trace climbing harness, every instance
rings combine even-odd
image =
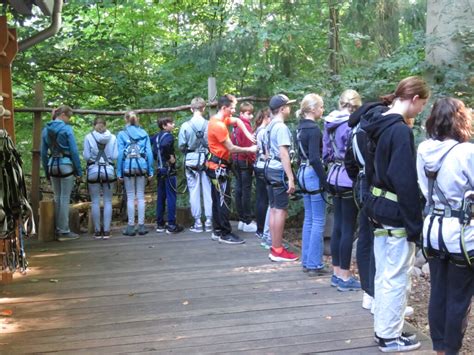
[[[129,177],[144,176],[148,176],[148,165],[149,163],[146,155],[146,151],[142,152],[138,143],[142,140],[146,139],[148,136],[143,136],[136,139],[132,138],[126,127],[123,131],[128,137],[130,142],[128,146],[124,149],[123,154],[124,154],[123,165],[125,164],[125,160],[128,160],[129,166],[128,172],[126,175],[124,169],[124,176]],[[144,159],[147,164],[147,169],[143,170],[140,165],[140,158]],[[136,168],[132,168],[132,161],[135,161],[136,165]]]
[[[306,186],[304,174],[306,169],[312,169],[309,160],[308,156],[305,151],[301,141],[301,129],[297,129],[296,138],[300,155],[303,159],[301,163],[297,172],[297,181],[301,191],[304,194],[308,194],[312,195],[321,194],[324,190],[320,188],[315,190],[307,190]]]
[[[106,183],[110,189],[110,183],[114,182],[117,180],[113,163],[108,158],[105,152],[106,144],[99,143],[94,134],[92,130],[91,135],[95,142],[97,146],[98,152],[95,160],[91,160],[87,162],[87,181],[92,184],[97,183],[104,184],[102,183]],[[97,176],[93,179],[92,172],[94,166],[96,171]]]
[[[71,169],[71,171],[63,172],[61,166],[62,168],[61,159],[63,158],[67,158],[71,161],[71,157],[68,151],[63,150],[58,143],[58,139],[59,135],[62,131],[60,128],[57,132],[48,129],[48,135],[49,153],[48,176],[61,178],[68,177],[74,174],[74,169]]]
[[[474,201],[474,191],[470,190],[465,192],[460,209],[455,209],[450,206],[449,202],[437,183],[437,179],[438,173],[445,159],[451,150],[460,143],[456,143],[441,157],[438,171],[429,171],[425,166],[425,174],[428,179],[428,199],[424,212],[427,217],[429,216],[429,223],[426,238],[426,248],[423,244],[423,252],[427,258],[437,257],[443,259],[449,259],[449,261],[458,266],[471,268],[474,272],[474,250],[467,250],[465,238],[465,229],[471,225],[471,221],[473,217]],[[458,218],[461,228],[459,242],[460,253],[454,253],[449,251],[444,240],[442,230],[443,222],[444,218]],[[437,219],[438,225],[438,238],[437,238],[439,250],[435,249],[432,245],[431,240],[431,233],[435,219]],[[437,208],[433,199],[435,193],[443,207]]]
[[[25,181],[22,166],[21,156],[14,146],[13,142],[6,131],[0,129],[0,237],[4,242],[4,250],[0,250],[0,254],[2,261],[1,265],[2,271],[8,271],[13,272],[18,270],[25,273],[28,265],[24,249],[23,238],[30,235],[36,234],[35,225],[33,218],[33,212],[28,200]]]

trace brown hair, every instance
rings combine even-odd
[[[93,124],[94,126],[98,124],[99,123],[105,124],[103,125],[106,126],[106,120],[104,118],[97,116],[96,117],[93,122]]]
[[[411,99],[417,95],[422,99],[428,99],[430,94],[430,90],[427,84],[421,77],[417,76],[412,76],[404,79],[400,81],[394,93],[382,96],[380,98],[384,105],[388,105],[392,104],[395,99],[403,99],[401,100]]]
[[[244,112],[248,112],[253,113],[254,109],[254,106],[249,102],[246,101],[242,103],[239,108],[239,112],[243,113]]]
[[[426,122],[426,127],[427,133],[430,138],[438,140],[453,139],[459,142],[468,142],[472,134],[472,115],[461,100],[447,97],[449,98],[442,98],[437,100],[433,107],[429,117]]]
[[[170,117],[161,117],[163,118],[159,118],[157,122],[160,129],[163,130],[166,125],[173,122],[173,119]]]
[[[52,115],[52,119],[54,120],[63,114],[64,114],[68,117],[70,117],[73,115],[73,111],[72,108],[66,105],[62,105],[57,108],[53,110]]]
[[[222,96],[218,99],[217,106],[219,110],[223,107],[231,107],[232,103],[237,101],[235,96],[234,96],[230,94],[224,94],[226,95]]]
[[[271,112],[269,107],[265,107],[257,112],[255,120],[255,129],[261,126],[262,122],[264,121],[265,117],[270,117]]]

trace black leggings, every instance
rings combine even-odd
[[[334,203],[334,223],[331,241],[331,246],[332,262],[333,266],[338,266],[342,269],[346,270],[350,269],[351,258],[353,241],[358,211],[357,207],[352,196],[345,198],[335,196],[333,199]]]
[[[268,201],[267,184],[263,175],[256,174],[256,211],[257,233],[263,233],[265,224],[266,214],[268,207]]]

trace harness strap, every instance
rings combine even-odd
[[[383,237],[387,236],[387,234],[391,237],[402,238],[406,238],[407,236],[406,230],[403,228],[392,229],[376,228],[374,232],[374,237]]]
[[[371,190],[372,195],[376,197],[381,197],[385,198],[394,202],[398,202],[398,199],[396,194],[386,190],[376,187],[371,187],[370,192]]]

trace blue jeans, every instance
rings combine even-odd
[[[51,182],[54,194],[55,216],[55,220],[56,232],[63,234],[70,233],[69,222],[69,210],[71,194],[74,186],[74,181],[75,179],[73,175],[66,177],[51,177]]]
[[[168,214],[167,212],[168,225],[176,225],[176,187],[177,181],[176,176],[169,176],[157,175],[157,203],[156,207],[157,225],[161,226],[165,224],[164,221],[164,213],[167,202]]]
[[[302,254],[301,258],[303,267],[310,269],[316,269],[324,267],[322,258],[323,256],[323,234],[325,222],[325,203],[321,195],[322,194],[303,194],[304,210],[304,220],[302,234]],[[307,168],[304,173],[305,185],[307,190],[311,191],[319,189],[319,178],[312,168]]]

